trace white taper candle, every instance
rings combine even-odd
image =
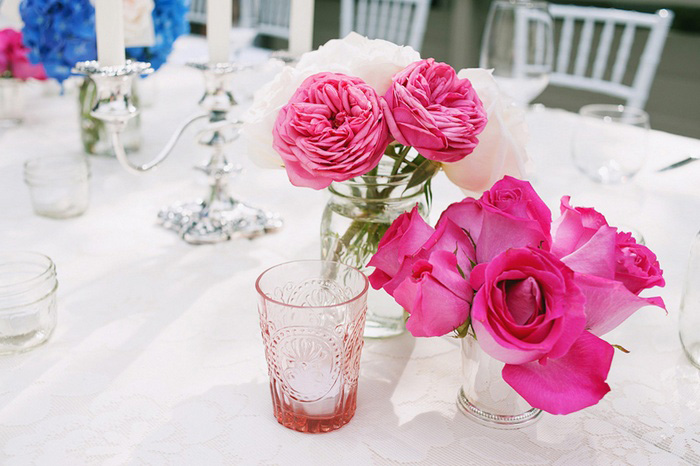
[[[207,38],[210,63],[230,62],[230,35],[232,24],[232,0],[207,0]]]
[[[95,0],[95,20],[96,28],[98,61],[101,66],[119,66],[124,65],[125,61],[124,30],[124,23],[123,0]]]
[[[299,55],[312,50],[313,44],[314,3],[314,0],[291,0],[290,28],[289,35],[289,52],[293,55]]]

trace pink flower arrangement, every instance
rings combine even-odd
[[[278,113],[273,130],[273,147],[282,158],[289,178],[293,185],[322,189],[334,181],[344,181],[366,174],[376,167],[385,153],[393,158],[396,168],[407,162],[408,148],[413,147],[420,153],[403,171],[410,171],[411,166],[415,167],[415,173],[428,179],[440,168],[439,162],[457,162],[470,154],[478,144],[478,136],[486,126],[487,118],[482,103],[467,78],[459,79],[454,69],[446,64],[427,59],[412,63],[393,77],[391,86],[383,97],[360,78],[337,73],[321,72],[312,75],[304,81]],[[391,144],[394,138],[402,146]]]
[[[42,80],[47,79],[43,66],[31,64],[28,58],[29,50],[23,45],[21,32],[11,29],[0,30],[0,76],[25,80],[31,78]]]
[[[468,198],[447,208],[433,229],[415,211],[405,213],[394,222],[386,233],[369,265],[376,267],[369,280],[375,289],[383,288],[410,313],[406,326],[414,336],[440,336],[454,331],[460,336],[475,337],[484,352],[505,364],[502,378],[532,406],[554,414],[567,414],[595,404],[610,390],[606,380],[614,353],[613,346],[601,338],[643,306],[654,305],[665,308],[661,297],[642,298],[638,295],[645,289],[664,285],[663,274],[655,255],[645,246],[637,243],[632,236],[609,225],[603,215],[591,208],[571,207],[568,196],[561,199],[561,216],[552,223],[551,213],[529,183],[506,176],[478,199]]]

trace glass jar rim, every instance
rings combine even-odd
[[[308,259],[306,260],[296,260],[284,262],[270,267],[261,273],[256,280],[255,285],[256,290],[261,297],[265,300],[280,306],[301,310],[310,309],[329,309],[347,305],[355,302],[362,298],[362,296],[366,295],[369,289],[369,281],[364,273],[352,266],[340,262],[318,259]],[[285,303],[272,297],[262,289],[261,282],[268,273],[274,270],[294,264],[305,264],[311,264],[315,263],[320,264],[325,263],[350,270],[362,277],[363,281],[363,287],[361,291],[353,295],[352,297],[341,302],[329,305],[311,306],[297,305]]]
[[[627,124],[638,124],[642,123],[649,124],[649,114],[641,108],[629,106],[612,104],[589,104],[580,108],[579,113],[581,116],[586,117],[607,120],[615,122],[623,122]]]
[[[29,184],[47,184],[64,181],[81,181],[90,178],[90,169],[88,161],[84,157],[65,155],[52,156],[32,158],[24,162],[24,180]]]
[[[45,255],[44,254],[30,251],[18,251],[14,252],[0,251],[0,266],[12,263],[24,263],[31,262],[32,259],[41,261],[44,264],[33,263],[41,266],[42,270],[30,278],[26,278],[12,283],[0,284],[0,294],[2,294],[2,290],[27,284],[33,281],[37,281],[44,278],[48,275],[55,274],[55,264],[52,259]],[[7,260],[13,256],[17,258],[11,262]]]

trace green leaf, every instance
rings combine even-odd
[[[436,162],[429,160],[425,160],[425,162],[422,162],[413,172],[405,189],[409,189],[422,183],[427,180],[431,178],[438,172],[440,168],[440,164]]]
[[[466,337],[468,334],[471,323],[471,322],[470,318],[466,318],[468,319],[461,325],[455,329],[456,335],[457,337],[462,338]]]

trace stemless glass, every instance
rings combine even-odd
[[[648,113],[640,109],[618,105],[594,104],[582,107],[579,112],[581,119],[574,130],[573,141],[573,156],[576,166],[593,180],[603,183],[618,183],[626,181],[632,177],[642,168],[647,156],[647,142],[650,125]]]
[[[280,424],[291,429],[308,433],[327,432],[338,429],[349,422],[355,413],[360,360],[367,305],[368,280],[363,273],[354,268],[337,262],[311,260],[285,263],[271,268],[261,274],[256,283],[259,300],[260,323],[269,375],[274,414]]]
[[[548,84],[553,61],[553,24],[546,2],[521,0],[497,0],[492,2],[488,15],[480,55],[480,68],[493,69],[493,75],[501,90],[512,98],[521,106],[526,106],[545,89]]]

